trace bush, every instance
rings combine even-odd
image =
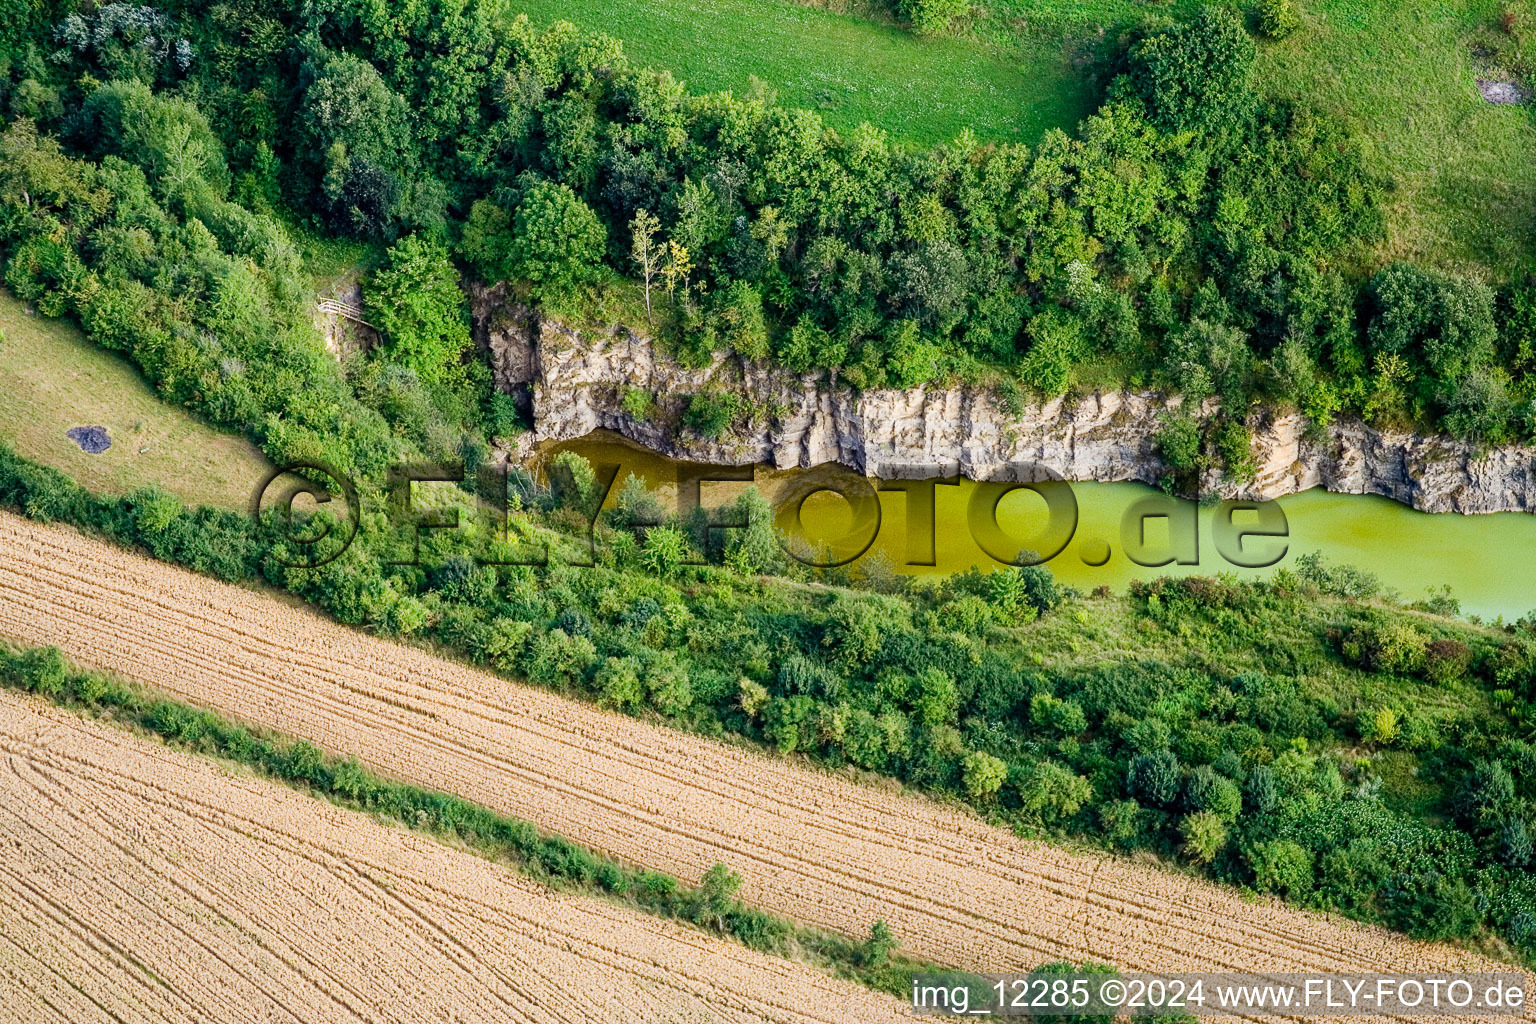
[[[539,180],[525,192],[515,210],[512,243],[509,250],[510,264],[516,275],[532,283],[536,294],[547,299],[562,299],[579,286],[601,278],[600,263],[606,248],[606,231],[594,212],[566,185]]]
[[[1289,35],[1301,26],[1301,20],[1295,6],[1294,0],[1260,0],[1258,7],[1258,25],[1260,33],[1272,39],[1279,39]]]
[[[640,707],[645,695],[640,678],[640,666],[637,660],[631,657],[609,657],[594,679],[599,695],[599,704],[603,707],[628,711]]]
[[[1465,644],[1456,639],[1440,639],[1429,642],[1424,649],[1424,667],[1427,676],[1436,683],[1445,684],[1457,681],[1465,675],[1470,659],[1470,652]]]
[[[1255,877],[1255,888],[1262,892],[1270,892],[1296,899],[1304,898],[1311,893],[1313,886],[1313,858],[1311,852],[1290,839],[1256,843],[1248,853],[1248,860]]]
[[[1138,755],[1130,762],[1127,779],[1127,787],[1131,794],[1143,802],[1163,807],[1171,806],[1180,791],[1183,779],[1182,770],[1178,759],[1171,751],[1161,750],[1153,753]]]
[[[692,395],[683,418],[683,424],[707,439],[718,439],[736,420],[747,412],[746,403],[737,394],[720,391],[707,391]]]
[[[962,779],[967,795],[974,800],[989,798],[999,791],[1007,774],[1007,764],[1000,759],[982,752],[972,752],[964,757],[962,764]]]
[[[1217,140],[1236,138],[1238,126],[1248,117],[1254,104],[1249,81],[1256,52],[1238,14],[1229,7],[1213,5],[1204,7],[1193,20],[1140,40],[1130,52],[1130,76],[1137,91],[1143,98],[1153,122],[1170,131],[1197,131]]]
[[[1191,860],[1199,864],[1207,864],[1213,861],[1227,841],[1227,828],[1220,818],[1211,812],[1202,811],[1187,815],[1180,824],[1180,830],[1183,840],[1182,850]]]
[[[12,673],[24,688],[45,696],[56,696],[63,691],[67,677],[67,667],[60,651],[55,646],[29,650],[11,660]]]
[[[911,22],[914,31],[927,35],[941,34],[949,30],[955,19],[967,13],[970,8],[969,0],[898,0],[898,12]]]

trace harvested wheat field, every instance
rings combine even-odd
[[[1072,853],[1017,839],[964,813],[599,710],[339,626],[291,603],[196,576],[59,528],[0,513],[0,634],[31,645],[56,643],[78,662],[136,679],[198,704],[303,737],[333,752],[351,754],[387,774],[457,793],[618,857],[695,880],[714,862],[723,861],[744,874],[743,900],[788,917],[862,936],[877,917],[890,923],[908,952],[967,969],[1024,970],[1049,959],[1104,960],[1128,969],[1264,971],[1498,969],[1491,961],[1456,949],[1411,941],[1393,933],[1242,898],[1213,884],[1104,856]]]
[[[209,761],[197,759],[39,703],[0,693],[0,843],[0,1022],[89,1021],[224,1022],[459,1021],[828,1022],[893,1020],[907,1015],[896,1001],[785,961],[596,899],[550,892],[504,868]]]

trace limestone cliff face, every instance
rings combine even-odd
[[[1108,392],[1032,404],[1012,412],[988,390],[960,387],[858,392],[776,369],[720,355],[706,368],[684,368],[657,351],[650,338],[624,328],[581,332],[504,301],[499,288],[472,291],[477,341],[489,350],[498,385],[528,401],[536,428],[529,444],[574,439],[602,427],[673,458],[716,464],[766,463],[782,468],[835,462],[874,477],[961,475],[975,479],[1012,479],[1036,465],[1072,481],[1157,481],[1166,471],[1153,444],[1163,414],[1182,400],[1152,392]],[[1269,499],[1320,486],[1332,492],[1380,494],[1429,512],[1536,511],[1536,448],[1505,447],[1479,457],[1469,446],[1451,439],[1380,430],[1348,420],[1309,433],[1305,419],[1293,413],[1251,419],[1259,468],[1255,481],[1237,485],[1211,473],[1204,487],[1225,497]],[[750,414],[719,438],[703,438],[680,422],[691,395],[708,388],[743,396]],[[623,398],[632,389],[651,395],[655,404],[641,417],[625,411]],[[1198,412],[1208,416],[1216,406],[1207,402]]]

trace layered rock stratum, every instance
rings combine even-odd
[[[861,391],[720,353],[706,367],[688,367],[665,355],[648,335],[622,326],[580,330],[506,300],[499,287],[472,291],[476,339],[490,353],[497,384],[528,402],[535,428],[525,445],[571,440],[603,428],[671,458],[715,464],[769,464],[781,469],[837,463],[872,477],[962,476],[979,480],[1019,479],[1054,474],[1071,481],[1155,483],[1168,472],[1154,442],[1165,413],[1184,404],[1182,397],[1151,391],[1108,391],[1011,405],[988,388],[959,386]],[[1346,418],[1319,427],[1297,412],[1270,412],[1249,417],[1259,469],[1252,481],[1233,481],[1212,470],[1202,482],[1202,491],[1226,498],[1267,500],[1318,487],[1341,493],[1382,495],[1426,512],[1482,513],[1536,510],[1536,448],[1511,446],[1484,451],[1451,438],[1384,429]],[[706,438],[682,425],[682,415],[693,395],[706,390],[735,392],[750,412],[717,438]],[[625,410],[623,398],[632,388],[649,394],[654,405],[643,417]],[[1201,418],[1215,414],[1219,406],[1211,399],[1195,411]]]

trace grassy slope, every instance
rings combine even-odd
[[[1507,276],[1536,262],[1536,117],[1532,109],[1489,105],[1478,95],[1472,46],[1480,34],[1493,31],[1503,0],[1425,0],[1408,4],[1385,0],[1297,0],[1305,27],[1283,41],[1261,44],[1260,80],[1268,92],[1317,104],[1343,118],[1365,143],[1376,172],[1394,184],[1386,258],[1406,258],[1467,271]],[[998,0],[976,34],[999,41],[1036,31],[1080,34],[1090,25],[1151,14],[1179,14],[1197,6],[1196,0]]]
[[[561,19],[618,37],[637,64],[669,69],[698,91],[744,90],[753,76],[773,86],[783,104],[819,110],[830,125],[846,130],[867,121],[900,137],[926,144],[951,140],[961,129],[970,127],[984,141],[1035,141],[1050,127],[1069,129],[1089,110],[1090,99],[1071,77],[1059,46],[1047,39],[1029,38],[1010,47],[1014,52],[959,39],[922,40],[897,27],[801,6],[788,0],[608,0],[600,5],[572,0],[506,0],[509,12],[526,12],[538,25]]]
[[[58,468],[92,490],[121,494],[154,482],[187,502],[244,509],[256,485],[271,467],[258,450],[245,440],[213,430],[184,411],[163,403],[128,363],[86,341],[75,328],[65,323],[27,314],[24,304],[0,291],[0,326],[6,337],[0,348],[0,432],[24,457]],[[106,426],[114,444],[98,456],[86,454],[64,432],[72,426]]]
[[[920,40],[895,27],[780,0],[613,0],[597,6],[568,0],[508,0],[509,10],[525,10],[538,22],[562,18],[618,36],[637,62],[669,69],[698,89],[743,89],[752,75],[778,88],[781,102],[820,109],[831,124],[847,129],[863,119],[920,144],[949,139],[969,125],[984,140],[1034,141],[1049,127],[1069,127],[1087,111],[1090,98],[1068,72],[1060,40],[1089,34],[1102,24],[1143,14],[1177,15],[1197,6],[1197,0],[994,0],[970,39]],[[1501,0],[1299,0],[1307,25],[1291,38],[1261,47],[1260,76],[1270,91],[1315,102],[1345,118],[1364,141],[1377,173],[1394,183],[1390,235],[1384,255],[1505,277],[1536,261],[1536,111],[1490,105],[1476,93],[1470,44],[1495,24]]]
[[[1493,24],[1501,5],[1495,0],[1427,0],[1406,5],[1374,0],[1308,0],[1306,28],[1264,52],[1263,74],[1278,92],[1312,99],[1346,118],[1368,145],[1378,171],[1394,181],[1387,254],[1472,271],[1485,268],[1502,277],[1536,258],[1536,110],[1493,106],[1478,96],[1470,45],[1480,29]]]

